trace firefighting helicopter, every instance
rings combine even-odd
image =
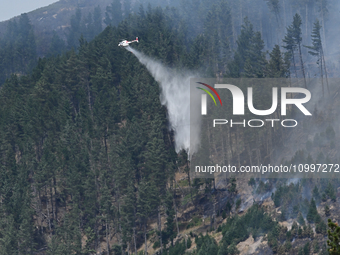
[[[121,47],[121,46],[124,47],[130,46],[128,45],[134,42],[139,42],[138,37],[135,38],[137,39],[130,41],[124,40],[119,43],[118,46]]]

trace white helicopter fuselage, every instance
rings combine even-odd
[[[119,43],[118,46],[123,47],[125,47],[130,46],[128,45],[134,42],[139,42],[138,39],[138,37],[136,37],[136,40],[130,41],[124,40]]]

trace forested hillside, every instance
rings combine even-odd
[[[28,15],[22,14],[18,21],[9,22],[6,34],[1,40],[0,61],[1,70],[0,109],[0,254],[174,254],[246,254],[243,248],[249,242],[254,251],[247,254],[327,254],[327,218],[340,222],[338,179],[273,180],[255,179],[245,180],[227,179],[221,180],[191,178],[187,151],[175,152],[174,133],[167,117],[167,109],[160,102],[160,87],[145,67],[129,51],[116,46],[122,38],[131,39],[139,36],[140,42],[131,46],[175,70],[188,70],[198,72],[204,77],[255,78],[302,78],[306,85],[314,76],[325,81],[319,85],[328,99],[326,79],[338,71],[338,55],[334,54],[336,44],[327,33],[337,31],[337,15],[339,4],[335,1],[231,1],[225,0],[207,1],[185,0],[176,7],[156,7],[140,5],[128,16],[115,17],[116,0],[99,16],[100,9],[93,10],[92,22],[83,23],[80,7],[70,19],[70,29],[66,39],[54,33],[50,50],[41,55],[37,53],[37,39]],[[337,119],[320,112],[304,125],[315,127],[318,131],[304,148],[294,147],[293,156],[282,160],[307,163],[339,160],[339,131]],[[251,140],[252,135],[231,135],[228,159],[235,164],[253,159],[247,155],[248,148],[235,145],[250,142],[267,152],[256,156],[257,160],[267,160],[271,150],[280,145],[282,140],[297,139],[293,133],[274,133],[263,134],[259,140]],[[331,109],[336,110],[338,105],[337,90],[333,91]],[[329,120],[326,126],[320,120]]]
[[[0,85],[13,73],[26,74],[31,71],[39,57],[46,57],[58,54],[79,46],[79,39],[81,35],[85,40],[90,41],[104,29],[108,25],[113,25],[117,26],[123,19],[128,17],[130,13],[137,13],[140,4],[148,2],[138,2],[127,0],[123,2],[116,0],[95,0],[61,0],[50,5],[21,15],[0,23],[0,52],[1,60]],[[166,1],[152,1],[152,6],[166,6]],[[176,5],[178,1],[172,1],[171,5]]]
[[[159,6],[163,8],[171,6],[177,9],[177,15],[171,22],[180,24],[182,31],[183,42],[187,48],[192,44],[202,44],[210,48],[209,55],[214,48],[220,48],[213,53],[220,56],[219,62],[215,65],[221,72],[226,71],[226,60],[230,57],[231,51],[237,48],[236,42],[245,17],[253,24],[255,31],[259,31],[264,42],[264,49],[270,51],[277,45],[283,46],[282,40],[286,33],[286,29],[291,23],[296,12],[302,17],[301,35],[306,46],[311,44],[311,35],[314,23],[318,18],[322,27],[321,34],[325,48],[325,53],[330,59],[333,53],[339,55],[337,47],[338,33],[337,25],[339,4],[336,0],[330,1],[323,0],[313,1],[301,0],[297,1],[289,0],[244,0],[240,1],[232,0],[221,3],[217,0],[212,2],[206,1],[194,1],[190,0],[180,1],[155,0],[151,1],[145,0],[134,1],[104,0],[97,1],[89,0],[61,0],[53,4],[0,23],[0,51],[1,61],[0,85],[12,73],[25,74],[32,69],[38,58],[58,54],[79,46],[78,39],[82,34],[85,40],[90,41],[108,25],[116,26],[124,19],[128,18],[129,14],[137,14],[141,5],[145,8],[153,8]],[[310,59],[304,59],[309,68],[304,75],[312,77],[316,74]],[[338,61],[332,60],[328,67],[328,72],[334,75],[338,67]],[[307,48],[302,47],[303,52],[307,58]],[[27,41],[27,46],[21,49],[23,41]],[[24,26],[27,33],[22,34],[21,30]],[[198,37],[204,33],[205,41]],[[211,61],[204,63],[212,68]],[[26,37],[29,31],[30,37]],[[200,42],[195,42],[196,38]],[[12,60],[10,56],[15,56]]]

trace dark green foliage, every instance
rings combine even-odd
[[[317,223],[315,229],[316,233],[326,235],[327,233],[327,226],[325,222],[321,220],[321,221]]]
[[[195,242],[197,245],[197,254],[200,255],[208,254],[217,255],[219,251],[218,246],[214,238],[207,235],[203,236],[201,233],[201,235],[195,238]]]
[[[81,18],[82,16],[80,8],[79,8],[75,11],[77,12],[73,15],[72,16],[70,22],[70,27],[67,40],[68,48],[76,48],[78,45],[78,41],[82,33],[80,32],[82,31],[81,26]]]
[[[102,31],[102,21],[101,10],[98,5],[93,11],[88,13],[87,17],[83,18],[80,8],[77,9],[75,14],[71,18],[70,23],[70,27],[68,32],[67,41],[67,45],[69,49],[75,48],[82,44],[82,40],[90,41],[99,33]]]
[[[190,249],[191,248],[192,242],[190,236],[187,240],[186,246],[188,246],[185,248]]]
[[[300,183],[295,184],[295,186],[292,182],[289,186],[285,185],[280,185],[272,196],[273,201],[275,206],[278,207],[280,206],[285,209],[285,216],[288,220],[290,218],[294,218],[298,217],[299,211],[304,212],[305,210],[307,211],[309,204],[307,200],[307,205],[301,201],[303,201],[301,194],[302,187],[301,187]]]
[[[279,23],[280,13],[280,7],[281,9],[280,5],[279,0],[266,0],[268,6],[271,12],[273,12],[276,16],[278,24]]]
[[[321,200],[324,202],[328,201],[327,200],[327,197],[325,192],[324,194],[323,192]]]
[[[222,213],[222,218],[225,219],[227,217],[226,212],[224,209]]]
[[[251,186],[255,186],[256,183],[254,178],[252,176],[248,182],[248,185]]]
[[[315,186],[312,192],[313,197],[317,203],[320,201],[320,195],[319,190],[317,186]]]
[[[55,56],[65,51],[65,43],[58,35],[55,31],[53,31],[53,35],[51,41],[49,50],[47,54],[48,57],[53,56]]]
[[[12,73],[20,74],[24,74],[32,70],[37,63],[36,42],[32,26],[27,14],[21,14],[18,22],[14,20],[9,22],[8,21],[7,30],[4,36],[0,42],[0,84],[4,84],[3,83],[7,77],[8,79]]]
[[[307,86],[306,81],[304,65],[302,58],[301,44],[302,42],[302,32],[301,28],[302,22],[301,16],[297,13],[293,16],[293,20],[292,24],[288,27],[287,28],[287,32],[283,41],[285,44],[284,48],[289,52],[289,56],[293,62],[295,76],[298,77],[296,69],[295,51],[297,48],[299,55],[300,65],[301,73],[302,71],[302,76],[304,79],[304,84],[305,88]]]
[[[329,181],[327,188],[326,187],[325,193],[332,201],[333,202],[337,201],[336,200],[336,193],[334,188],[332,184]]]
[[[311,222],[315,222],[316,220],[316,218],[318,214],[315,201],[312,197],[312,200],[311,200],[307,215],[307,221],[311,223]]]
[[[335,223],[330,220],[332,219],[328,219],[328,238],[327,242],[329,254],[333,255],[337,255],[340,254],[340,227]]]
[[[174,246],[171,246],[167,254],[170,255],[184,255],[185,253],[186,247],[185,240],[184,240],[181,242],[176,243]]]
[[[113,251],[115,255],[117,254],[117,255],[122,253],[122,249],[121,246],[117,245],[113,245],[115,246],[112,248],[112,252]]]
[[[2,201],[0,226],[3,237],[0,246],[4,254],[15,254],[14,250],[22,250],[21,254],[30,254],[42,247],[48,247],[48,254],[85,254],[98,250],[102,240],[108,240],[108,235],[115,232],[119,238],[119,246],[107,248],[117,254],[128,248],[133,251],[135,239],[137,248],[142,244],[148,219],[155,216],[160,205],[167,207],[168,222],[165,231],[164,237],[171,241],[175,235],[174,211],[170,188],[166,185],[173,176],[176,156],[172,142],[172,134],[168,131],[165,109],[160,105],[158,85],[143,66],[139,65],[131,54],[117,47],[116,43],[121,37],[118,30],[109,27],[98,38],[90,43],[83,41],[78,52],[72,51],[58,57],[40,60],[32,75],[19,78],[13,75],[3,86],[0,92],[2,103],[0,108],[1,122],[0,126],[1,140],[0,158],[4,165],[0,168]],[[176,62],[176,49],[164,50],[170,64]],[[170,29],[163,24],[159,24],[164,36],[171,34]],[[166,14],[150,12],[148,17],[152,19]],[[79,11],[73,21],[74,30],[78,25]],[[20,26],[27,25],[27,19],[23,19]],[[87,242],[82,244],[82,238],[85,234]],[[50,242],[45,236],[53,236]],[[146,18],[142,22],[148,24]]]
[[[122,19],[121,4],[119,0],[113,0],[111,4],[110,5],[106,7],[104,23],[107,25],[112,25],[116,26]],[[144,13],[144,10],[139,14],[143,17]],[[142,8],[143,8],[142,4],[141,7]]]
[[[166,231],[163,236],[165,240],[163,241],[166,245],[168,239],[169,240],[173,243],[173,239],[176,237],[175,226],[174,218],[175,216],[175,212],[173,206],[173,195],[170,193],[168,193],[165,201],[166,207],[167,222],[166,223]]]
[[[264,183],[261,179],[257,188],[256,193],[261,194],[268,192],[273,188],[271,183],[269,182]]]
[[[321,34],[320,35],[321,26],[319,20],[315,20],[317,21],[314,24],[314,25],[312,33],[312,45],[314,46],[304,46],[311,50],[309,51],[308,52],[308,53],[314,56],[318,56],[318,61],[320,61],[321,53],[322,49]]]
[[[275,246],[275,239],[277,239],[279,235],[279,230],[280,228],[277,222],[272,220],[270,216],[264,212],[263,208],[254,205],[248,210],[246,214],[240,217],[236,216],[228,219],[226,223],[222,225],[222,231],[223,237],[222,242],[220,246],[219,254],[233,254],[230,249],[234,250],[233,244],[246,240],[249,236],[251,232],[254,238],[267,232],[269,237],[270,242],[270,246]]]
[[[264,76],[264,68],[266,64],[265,56],[263,51],[264,45],[260,32],[253,32],[253,26],[246,17],[242,26],[241,33],[237,41],[237,49],[234,56],[234,60],[228,65],[229,71],[229,76],[234,78],[243,77],[247,77],[260,78]]]
[[[280,50],[280,47],[277,45],[276,44],[274,48],[272,51],[269,55],[270,55],[270,59],[267,65],[266,70],[266,77],[272,78],[276,78],[287,77],[288,72],[287,65],[284,60]]]
[[[303,249],[303,253],[304,255],[308,255],[309,254],[310,246],[309,248],[310,245],[308,241],[304,246]]]
[[[119,40],[141,36],[141,43],[134,46],[148,55],[160,59],[169,66],[179,68],[203,69],[202,74],[237,77],[287,77],[289,70],[289,55],[282,56],[279,46],[275,46],[270,54],[269,64],[265,59],[264,44],[260,32],[255,32],[249,20],[245,19],[239,38],[235,44],[239,22],[232,13],[233,3],[223,0],[212,2],[207,1],[184,3],[183,11],[172,8],[145,8],[140,4],[138,12],[132,1],[115,1],[106,10],[104,22],[109,26],[99,36],[95,37],[102,29],[100,7],[83,16],[79,7],[71,18],[70,27],[66,34],[68,48],[73,50],[66,52],[64,41],[54,32],[44,51],[50,58],[37,60],[36,43],[32,27],[27,15],[22,15],[19,20],[9,22],[7,31],[0,43],[0,84],[8,77],[0,91],[0,157],[1,161],[0,172],[1,203],[0,214],[0,254],[33,254],[46,248],[46,254],[93,254],[103,247],[103,241],[107,241],[104,253],[117,254],[129,253],[134,255],[134,247],[139,248],[151,235],[149,222],[160,214],[166,221],[165,227],[154,232],[157,237],[154,247],[164,247],[176,237],[174,200],[178,198],[177,188],[173,187],[175,169],[180,165],[188,172],[188,155],[184,152],[178,159],[173,144],[173,132],[169,131],[166,109],[160,104],[158,84],[132,54],[116,46]],[[241,217],[236,216],[228,219],[227,223],[218,228],[224,234],[220,247],[209,235],[197,237],[197,254],[239,254],[235,244],[248,238],[251,233],[254,238],[267,234],[268,243],[275,253],[286,238],[291,240],[297,236],[310,236],[309,226],[303,229],[295,227],[287,232],[259,206],[254,206]],[[301,193],[301,185],[279,186],[273,197],[276,206],[282,206],[282,219],[297,216],[306,204],[297,194]],[[221,217],[227,218],[239,189],[236,184],[236,178],[231,178],[228,186],[229,198]],[[188,179],[188,188],[198,195],[201,184],[206,186],[206,194],[211,193],[211,180]],[[183,254],[191,245],[191,239],[173,245],[164,254]],[[273,189],[273,183],[260,181],[257,193],[267,192]],[[325,225],[318,215],[312,216],[318,233],[324,233]],[[279,1],[269,1],[274,14],[279,16]],[[324,195],[334,200],[335,188],[331,186],[325,190]],[[330,126],[323,135],[331,141],[336,134]],[[201,224],[201,216],[192,217],[189,227]],[[196,15],[182,15],[186,8],[197,10]],[[298,152],[293,160],[298,161],[306,159],[302,152]],[[111,245],[113,234],[118,243]],[[239,198],[236,202],[236,209],[242,204]],[[238,46],[232,61],[232,50]],[[255,180],[251,179],[249,184],[255,186]],[[131,10],[135,13],[126,18]]]
[[[153,246],[153,249],[156,249],[160,247],[160,243],[161,242],[157,241],[153,244],[152,248]]]
[[[226,208],[226,212],[228,212],[228,214],[231,210],[232,209],[232,205],[228,199],[226,206],[225,210]]]
[[[285,245],[285,249],[288,253],[290,251],[292,247],[292,243],[290,241],[286,241]]]
[[[324,209],[325,215],[325,216],[329,217],[330,215],[330,209],[328,205],[325,205]]]
[[[324,86],[323,77],[325,73],[326,75],[326,79],[327,83],[327,87],[328,85],[327,75],[325,66],[323,49],[320,31],[321,29],[321,25],[318,19],[317,19],[314,24],[312,33],[311,38],[312,36],[312,46],[304,46],[311,50],[307,52],[312,55],[317,57],[317,62],[318,66],[319,64],[322,87],[323,95],[324,93]]]
[[[192,227],[197,226],[201,224],[202,224],[202,220],[199,216],[196,216],[192,217],[192,218],[190,222],[187,226],[187,230],[188,229]]]
[[[242,201],[241,201],[240,197],[236,202],[236,209],[239,209],[240,206]]]
[[[303,225],[301,226],[305,225],[305,221],[300,211],[297,218],[297,222],[301,225]]]
[[[228,185],[228,190],[232,195],[236,195],[237,193],[237,189],[236,180],[237,179],[233,178],[231,180],[230,178],[230,183]]]
[[[313,251],[314,253],[319,252],[320,249],[319,244],[320,243],[316,242],[314,244]]]

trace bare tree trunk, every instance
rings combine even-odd
[[[294,67],[295,77],[297,78],[298,77],[297,74],[296,64],[295,61],[294,51],[293,48],[291,52],[292,52],[293,65]]]
[[[134,245],[134,249],[135,255],[137,255],[137,251],[136,236],[136,207],[134,207],[134,216],[133,229],[133,233]]]
[[[110,240],[108,239],[110,239],[108,235],[108,226],[107,217],[106,215],[105,225],[106,223],[105,228],[106,236],[107,250],[107,255],[111,254],[110,253],[109,242]]]
[[[50,196],[51,202],[52,212],[53,216],[52,214],[53,221],[55,218],[55,211],[53,203],[53,198],[52,185],[54,184],[51,184],[50,189]]]
[[[262,9],[260,8],[259,12],[260,10],[260,32],[263,37],[263,30],[262,15]]]
[[[43,228],[42,223],[43,221],[42,208],[40,196],[40,192],[36,189],[35,183],[33,183],[33,188],[35,196],[36,202],[36,212],[38,217],[37,220],[38,225],[40,228],[41,234],[43,234]]]
[[[137,255],[137,251],[136,238],[136,227],[134,227],[133,230],[133,235],[134,243],[134,247],[135,255]]]
[[[191,182],[190,173],[189,162],[187,159],[187,166],[188,178],[190,193],[191,201],[195,207],[193,200],[192,193]]]
[[[121,235],[122,231],[120,221],[120,219],[118,219],[118,232],[117,230],[118,237],[117,237],[119,245],[122,246],[122,239]],[[119,215],[121,215],[120,200],[119,196],[120,192],[119,191],[119,187],[117,190],[118,192],[116,194],[118,197],[116,199],[118,203],[118,209]],[[123,250],[122,253],[123,255]]]
[[[177,215],[177,210],[175,198],[173,196],[173,202],[175,213],[175,219],[177,231],[177,235],[179,235],[179,229]],[[175,193],[175,190],[174,191]]]
[[[160,206],[158,206],[158,225],[159,237],[161,252],[161,254],[163,254],[163,250],[162,239],[161,224],[161,219],[160,210]]]
[[[298,43],[299,49],[300,65],[301,63],[302,72],[304,80],[304,87],[307,88],[305,73],[304,65],[303,62],[302,58],[301,45],[302,44]]]
[[[239,4],[240,2],[240,24],[244,23],[243,22],[243,18],[242,7],[242,3],[240,0]]]
[[[54,218],[57,222],[58,214],[58,209],[57,196],[58,198],[57,194],[57,191],[56,186],[57,188],[56,179],[57,178],[53,177],[53,181],[54,197],[55,205],[54,209],[55,207],[54,214]]]
[[[323,75],[323,62],[322,64],[323,60],[321,53],[320,56],[321,54],[320,59],[320,70],[321,78],[322,88],[323,98],[324,96],[324,90]]]
[[[321,0],[321,13],[322,25],[322,29],[324,40],[323,38],[325,49],[327,50],[326,38],[325,33],[325,27],[324,16],[322,2]]]
[[[51,224],[50,213],[49,200],[47,194],[46,186],[45,185],[45,190],[47,201],[47,211],[48,221],[50,234],[51,236]]]
[[[286,5],[285,0],[283,0],[283,4],[284,16],[284,24],[283,29],[287,26],[286,15]]]
[[[330,93],[328,81],[328,76],[326,66],[324,55],[322,47],[321,50],[323,62],[325,74],[327,87],[328,93],[329,95]]]
[[[213,210],[215,211],[213,211],[214,225],[214,230],[216,230],[216,210],[215,205],[216,207],[216,201],[213,205]]]
[[[232,33],[233,43],[233,49],[235,47],[236,43],[236,34],[235,25],[235,21],[233,15],[232,16],[232,31],[233,35]]]
[[[144,255],[145,255],[149,254],[147,252],[147,245],[146,230],[146,221],[144,224],[144,240],[145,244],[144,251]]]
[[[88,79],[86,78],[87,89],[88,93],[88,103],[91,115],[92,121],[93,119],[93,114],[91,102],[91,93]]]

